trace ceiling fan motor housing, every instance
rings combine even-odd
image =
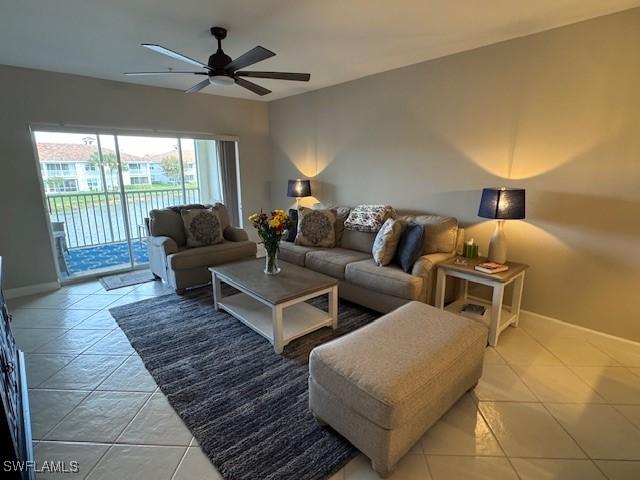
[[[232,72],[224,71],[224,67],[232,61],[231,57],[230,57],[223,52],[221,45],[221,41],[227,37],[227,29],[220,27],[210,27],[211,34],[217,39],[218,45],[217,51],[209,57],[208,66],[214,70],[210,72],[210,76],[232,76]]]

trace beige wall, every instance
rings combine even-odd
[[[235,135],[239,137],[240,161],[242,185],[242,201],[245,211],[253,211],[269,204],[269,151],[267,107],[265,103],[202,94],[186,95],[178,91],[48,72],[0,66],[0,255],[4,256],[5,281],[4,288],[14,288],[55,281],[56,277],[38,179],[35,159],[28,127],[29,123],[54,123],[139,129],[153,129]]]
[[[287,178],[312,176],[317,199],[342,204],[385,202],[398,208],[415,209],[456,216],[485,250],[494,225],[476,217],[481,187],[506,185],[528,189],[527,220],[508,222],[506,228],[512,260],[531,264],[525,285],[524,308],[550,317],[640,341],[640,314],[637,309],[640,286],[640,60],[640,8],[431,61],[270,103],[269,110],[274,172],[271,193],[274,206],[284,207],[292,203],[285,196]]]

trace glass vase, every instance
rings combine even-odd
[[[277,275],[281,270],[278,265],[277,250],[272,251],[268,251],[265,260],[265,266],[264,273],[268,275]]]

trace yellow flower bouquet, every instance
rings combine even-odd
[[[274,275],[280,272],[277,262],[277,254],[279,250],[279,243],[286,231],[291,226],[291,222],[287,213],[283,210],[273,210],[270,216],[263,212],[251,214],[248,218],[252,223],[264,245],[267,255],[264,273]]]

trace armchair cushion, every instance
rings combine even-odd
[[[150,233],[154,237],[171,237],[180,248],[186,244],[186,237],[182,220],[182,218],[179,212],[168,208],[156,209],[150,211],[149,216]]]
[[[247,232],[243,229],[238,227],[234,227],[229,225],[224,229],[223,233],[224,239],[233,242],[248,241],[248,236]]]
[[[182,270],[203,267],[207,267],[231,262],[256,255],[257,247],[254,242],[246,241],[225,241],[221,243],[202,247],[190,248],[183,249],[168,256],[167,261],[169,268],[176,270]]]

